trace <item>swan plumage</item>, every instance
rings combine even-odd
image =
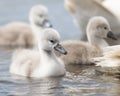
[[[65,69],[63,61],[58,58],[54,53],[54,50],[61,52],[59,53],[67,54],[67,53],[64,48],[61,47],[59,43],[60,39],[59,33],[55,30],[51,28],[47,28],[49,29],[45,29],[41,37],[41,38],[38,39],[39,42],[37,43],[40,43],[38,50],[22,49],[17,50],[14,54],[13,57],[12,63],[10,67],[10,73],[19,75],[29,77],[34,77],[38,78],[42,77],[59,76],[61,76],[65,74]]]

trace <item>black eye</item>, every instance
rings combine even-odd
[[[54,40],[50,40],[51,43],[55,43]]]
[[[107,28],[108,27],[104,27],[105,31]]]

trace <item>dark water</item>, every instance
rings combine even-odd
[[[120,96],[120,83],[119,74],[114,74],[112,73],[106,74],[102,72],[106,70],[101,69],[97,71],[99,68],[92,66],[72,66],[66,67],[67,71],[66,76],[57,78],[48,78],[38,79],[26,78],[18,76],[12,76],[9,72],[9,67],[11,62],[12,52],[11,50],[0,50],[0,96]],[[61,36],[62,34],[62,39],[79,39],[79,32],[77,28],[73,25],[72,18],[68,12],[64,9],[63,0],[0,0],[0,24],[4,24],[9,22],[12,21],[23,21],[28,22],[28,13],[30,9],[33,5],[39,4],[43,4],[47,6],[49,10],[50,18],[55,28],[60,31]],[[110,69],[106,71],[111,71]],[[100,73],[99,71],[103,70]],[[120,70],[116,71],[119,72],[119,71]]]

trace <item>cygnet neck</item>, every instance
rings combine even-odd
[[[42,32],[44,28],[42,28],[42,27],[35,24],[31,22],[31,27],[36,36],[40,36],[40,35]]]
[[[97,46],[101,48],[108,46],[108,43],[102,38],[100,38],[92,34],[89,34],[90,33],[93,33],[91,32],[88,33],[88,32],[87,31],[88,42],[91,44]]]
[[[43,28],[34,24],[32,21],[31,24],[30,24],[35,37],[36,45],[34,48],[35,50],[37,48],[38,50],[38,47],[39,37],[40,39],[43,32]]]
[[[48,51],[42,48],[42,44],[41,46],[42,43],[39,43],[38,46],[38,48],[40,56],[41,64],[45,64],[47,65],[49,61],[50,62],[55,60],[55,62],[57,58],[53,50],[50,50]],[[47,63],[45,63],[45,62],[46,62]]]

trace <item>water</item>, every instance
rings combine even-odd
[[[9,72],[9,67],[11,63],[12,54],[12,50],[2,50],[1,48],[0,53],[0,96],[120,96],[120,89],[119,68],[118,70],[114,69],[104,69],[98,67],[90,66],[68,66],[66,67],[67,71],[66,75],[64,77],[54,78],[46,78],[38,79],[30,78],[26,78],[18,76],[11,75]],[[79,39],[79,32],[77,28],[73,25],[72,18],[69,13],[65,10],[63,4],[63,0],[1,0],[0,5],[0,13],[1,11],[0,20],[0,24],[4,24],[11,21],[23,21],[28,22],[28,12],[33,5],[42,3],[48,7],[50,15],[50,18],[55,28],[59,31],[62,36],[62,39]],[[112,73],[109,72],[113,70]]]
[[[110,75],[98,71],[99,67],[89,66],[68,66],[66,67],[67,71],[66,75],[62,77],[52,78],[45,78],[39,79],[31,78],[27,78],[13,75],[9,73],[9,66],[11,62],[12,52],[12,50],[1,50],[0,53],[0,76],[0,96],[120,96],[120,79],[116,77],[119,75]]]

